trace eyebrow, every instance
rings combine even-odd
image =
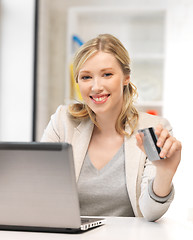
[[[113,68],[109,67],[108,68],[104,68],[99,71],[103,72],[109,70],[113,70]],[[84,70],[80,70],[79,74],[80,73],[91,73],[93,71]]]
[[[79,73],[90,73],[90,71],[84,70],[80,70]]]
[[[101,72],[109,70],[113,70],[113,68],[109,67],[107,68],[101,69]]]

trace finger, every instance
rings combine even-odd
[[[144,152],[145,152],[143,144],[143,135],[144,137],[143,133],[140,133],[136,134],[136,137],[137,143],[136,143],[139,148]]]
[[[142,135],[138,133],[139,134],[136,134],[137,145],[140,147],[143,145],[143,136]]]
[[[167,154],[166,157],[169,158],[177,151],[180,151],[182,147],[181,142],[176,140],[175,140],[172,145]]]
[[[159,137],[163,129],[163,128],[162,124],[158,124],[155,129],[155,134]]]
[[[170,152],[175,140],[177,140],[175,138],[171,137],[166,140],[160,153],[160,157],[163,158],[165,158],[167,156],[168,158],[168,153]],[[172,150],[173,152],[173,149]]]
[[[158,136],[157,146],[159,147],[163,147],[164,143],[165,143],[166,139],[170,137],[169,131],[167,129],[163,129],[161,132],[159,138]]]

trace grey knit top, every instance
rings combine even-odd
[[[126,186],[125,171],[124,143],[113,158],[100,170],[96,169],[90,160],[87,152],[81,171],[80,176],[78,182],[78,190],[80,203],[80,207],[81,215],[84,216],[130,216],[130,217],[134,216],[133,210],[131,205]]]

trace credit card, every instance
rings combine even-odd
[[[159,155],[161,151],[161,148],[157,146],[157,137],[156,135],[153,127],[148,128],[140,129],[138,130],[139,134],[143,137],[143,143],[146,154],[149,160],[152,161],[164,159],[159,156]]]

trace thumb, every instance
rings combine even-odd
[[[145,154],[145,150],[143,144],[143,133],[137,133],[135,137],[136,137],[136,144]]]

